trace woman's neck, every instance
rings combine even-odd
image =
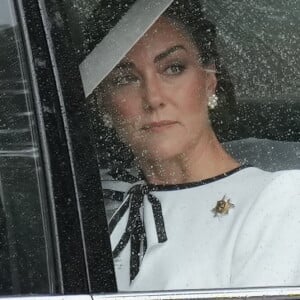
[[[232,158],[223,148],[217,139],[214,134],[207,139],[206,142],[196,146],[188,151],[170,159],[166,160],[150,160],[152,159],[144,160],[139,162],[141,168],[147,181],[152,184],[177,184],[198,181],[213,177],[231,170],[239,166],[239,163]]]

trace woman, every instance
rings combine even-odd
[[[142,172],[144,180],[131,185],[122,204],[112,218],[110,224],[112,245],[119,290],[157,290],[285,285],[296,285],[300,283],[300,218],[298,214],[300,207],[300,171],[288,171],[271,173],[247,166],[241,166],[224,150],[212,128],[208,111],[217,105],[217,94],[219,64],[214,41],[214,27],[203,18],[197,21],[197,30],[193,30],[183,18],[180,11],[186,15],[188,7],[177,2],[164,13],[128,53],[97,90],[98,101],[105,112],[106,124],[112,123],[120,138],[133,152],[136,164]]]

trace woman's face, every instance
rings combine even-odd
[[[208,97],[215,92],[216,80],[214,72],[206,72],[200,62],[198,50],[189,37],[184,31],[162,16],[138,42],[106,79],[104,83],[104,101],[106,109],[112,116],[114,126],[122,139],[133,151],[137,157],[158,160],[171,159],[179,155],[185,154],[193,148],[199,146],[211,132],[207,108]]]

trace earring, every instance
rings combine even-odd
[[[109,128],[113,128],[113,124],[112,119],[110,115],[106,113],[105,112],[102,116],[102,118],[104,125],[105,126]]]
[[[208,97],[208,108],[210,109],[214,109],[218,104],[218,96],[215,94],[214,94]]]

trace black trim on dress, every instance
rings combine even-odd
[[[147,186],[150,191],[165,191],[178,190],[190,188],[199,186],[211,183],[218,180],[223,179],[243,169],[250,167],[253,167],[250,165],[242,165],[240,166],[235,168],[227,172],[217,175],[213,177],[209,178],[199,181],[185,183],[177,184],[170,184],[164,185],[162,184],[158,185],[152,184],[148,184]]]

